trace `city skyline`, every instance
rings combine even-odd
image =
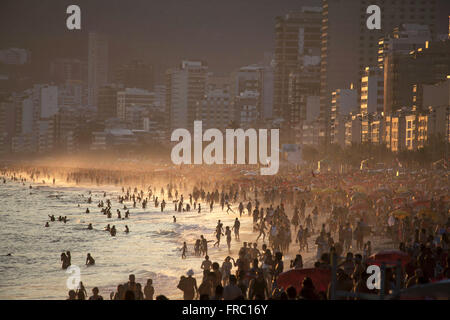
[[[450,299],[450,41],[450,0],[76,0],[0,0],[0,196],[2,202],[0,243],[0,299],[83,300],[209,300],[208,307],[187,306],[163,311],[185,316],[210,315],[278,316],[277,300],[302,300],[291,315],[313,300],[412,300]],[[259,306],[244,300],[268,300]],[[217,309],[220,300],[229,301]]]
[[[248,2],[234,1],[225,2],[198,0],[185,3],[174,0],[166,1],[148,1],[134,0],[130,2],[118,1],[78,1],[82,16],[81,30],[70,31],[65,27],[66,9],[73,2],[48,0],[40,1],[39,5],[25,1],[13,1],[5,0],[0,5],[8,15],[0,19],[0,37],[5,47],[27,47],[34,51],[35,58],[43,62],[50,58],[70,57],[87,59],[87,33],[92,32],[100,32],[111,36],[110,48],[111,56],[110,66],[115,66],[137,58],[156,66],[158,79],[162,81],[165,70],[176,65],[183,59],[207,60],[210,68],[219,74],[226,74],[244,65],[262,61],[265,52],[272,51],[275,37],[274,24],[276,16],[283,15],[290,11],[298,11],[304,6],[321,6],[321,0],[310,0],[252,1]],[[37,74],[42,68],[37,67]],[[55,41],[59,46],[54,46]]]
[[[272,12],[267,11],[273,5],[264,1],[250,8],[247,3],[242,5],[243,10],[237,14],[235,4],[226,7],[224,12],[213,4],[167,7],[135,0],[133,7],[118,14],[124,3],[112,1],[101,8],[102,1],[77,4],[81,12],[81,30],[72,30],[65,22],[69,14],[64,10],[36,27],[32,34],[38,34],[35,46],[7,47],[8,41],[3,42],[0,50],[1,108],[0,127],[4,152],[20,153],[25,151],[43,153],[48,151],[105,150],[117,145],[136,146],[147,140],[164,146],[169,139],[170,132],[178,128],[192,129],[194,121],[203,120],[207,128],[214,125],[223,130],[227,128],[279,128],[282,145],[314,146],[319,147],[336,144],[343,148],[356,144],[374,143],[387,146],[393,150],[422,148],[434,135],[449,136],[444,122],[433,121],[447,112],[444,104],[450,66],[447,53],[450,39],[447,17],[443,18],[441,9],[445,7],[443,0],[427,3],[419,0],[386,2],[374,0],[380,13],[380,30],[372,30],[366,24],[369,2],[364,0],[328,0],[300,1],[300,8],[286,0]],[[16,37],[26,44],[28,36],[17,36],[27,25],[32,25],[44,10],[49,16],[57,9],[64,9],[60,3],[48,11],[51,1],[44,1],[34,17],[25,14],[21,21],[10,22]],[[235,32],[241,23],[248,24],[254,15],[259,33],[265,36],[242,44],[237,43],[255,30],[247,28]],[[143,12],[152,8],[168,17],[163,21],[140,18]],[[23,3],[14,4],[5,2],[5,6],[14,18]],[[412,127],[399,134],[390,132],[397,121],[406,128],[405,121]],[[210,46],[219,40],[214,32],[216,28],[230,39],[219,41],[222,47]],[[148,47],[161,43],[165,58],[155,58],[159,53]],[[431,85],[438,85],[437,99],[431,99]],[[89,123],[73,122],[74,115],[80,115]],[[178,46],[179,50],[165,50],[164,45]],[[62,43],[45,43],[50,40],[65,39]],[[217,14],[220,21],[207,22]],[[419,127],[418,117],[427,117]],[[64,25],[59,29],[53,25],[62,21]],[[195,15],[190,15],[190,9],[196,9]],[[128,23],[129,17],[133,17],[135,21]],[[252,52],[251,57],[241,52]],[[438,27],[446,22],[447,28]],[[158,25],[165,28],[155,31]],[[271,32],[264,32],[269,25]],[[172,24],[177,17],[182,19]]]

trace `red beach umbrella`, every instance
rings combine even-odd
[[[387,266],[391,266],[396,265],[398,260],[400,260],[402,265],[403,266],[404,266],[410,262],[411,258],[408,254],[398,250],[384,250],[386,251],[381,251],[369,257],[367,261],[367,264],[372,265],[376,265],[380,266],[384,262]]]
[[[297,292],[300,292],[302,285],[303,280],[306,276],[311,278],[317,292],[322,291],[326,292],[328,290],[328,286],[331,280],[331,271],[326,269],[312,268],[307,269],[296,269],[290,270],[279,275],[277,282],[278,287],[282,288],[286,290],[290,285],[296,288]]]

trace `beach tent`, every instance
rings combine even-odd
[[[290,270],[279,275],[277,282],[278,287],[282,288],[286,290],[290,286],[294,286],[299,294],[302,287],[302,282],[305,277],[309,277],[311,278],[317,292],[324,291],[325,293],[328,289],[328,286],[331,280],[331,271],[326,269],[312,268],[307,269],[298,269]]]

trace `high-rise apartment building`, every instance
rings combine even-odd
[[[416,107],[420,112],[422,107],[421,97],[422,97],[421,91],[424,84],[434,84],[446,80],[450,72],[450,40],[444,41],[426,42],[423,47],[413,50],[408,54],[394,54],[387,56],[385,60],[384,76],[384,113],[390,113],[404,107]]]
[[[361,86],[360,109],[360,113],[365,114],[379,112],[383,112],[384,86],[384,79],[383,70],[377,66],[375,67],[366,67],[366,68],[361,79]]]
[[[395,53],[400,54],[409,54],[409,52],[423,46],[427,41],[431,41],[431,34],[429,25],[409,24],[402,24],[401,26],[394,28],[392,32],[387,35],[380,38],[378,46],[378,57],[377,61],[380,68],[384,68],[384,61],[386,57]]]
[[[291,112],[288,99],[289,95],[289,79],[291,72],[297,71],[304,63],[303,59],[305,55],[319,55],[320,47],[321,7],[305,7],[299,12],[292,12],[284,16],[280,16],[276,18],[275,30],[274,77],[274,103],[273,105],[274,117],[283,118],[289,127],[291,122]]]
[[[197,110],[196,120],[201,120],[204,129],[212,128],[216,128],[220,130],[225,130],[228,126],[235,118],[233,106],[233,101],[230,89],[229,79],[225,78],[209,77],[207,86],[206,93],[203,99],[199,102]]]
[[[121,84],[125,87],[130,88],[138,88],[148,90],[153,90],[153,67],[145,63],[141,60],[134,60],[129,63],[123,65],[116,70],[115,77],[115,83]]]
[[[66,81],[72,82],[76,81],[82,83],[87,84],[88,72],[88,66],[87,62],[77,59],[60,58],[53,60],[50,64],[50,80],[58,84],[62,84],[68,82]]]
[[[115,118],[118,116],[117,109],[117,93],[122,90],[123,90],[123,86],[113,84],[109,84],[99,88],[98,99],[98,105],[97,112],[98,118],[102,120],[106,120],[110,118]]]
[[[99,88],[107,83],[108,79],[108,40],[105,35],[97,33],[89,33],[88,50],[88,103],[90,108],[97,109],[98,105],[98,96]]]
[[[345,124],[343,120],[351,113],[356,113],[358,108],[357,101],[357,90],[352,87],[349,89],[338,89],[332,93],[331,108],[331,113],[330,120],[331,126],[330,130],[331,134],[331,139],[332,143],[341,144],[339,145],[344,146],[345,128]]]
[[[185,60],[176,68],[167,70],[166,75],[166,105],[169,116],[169,120],[171,131],[178,128],[193,129],[193,124],[196,117],[197,104],[203,99],[206,91],[206,85],[208,73],[208,67],[205,62],[199,61],[189,61]]]
[[[31,54],[29,50],[20,48],[7,48],[9,49],[4,49],[0,50],[0,63],[2,63],[8,65],[21,65],[32,62],[31,61]]]
[[[154,93],[147,90],[135,88],[127,88],[117,92],[117,115],[120,120],[128,122],[136,123],[136,114],[140,114],[145,110],[149,111],[153,105],[155,98]]]
[[[155,108],[160,112],[165,114],[166,110],[166,86],[164,85],[155,85],[153,90],[155,94]]]
[[[335,89],[348,87],[352,83],[358,83],[366,67],[376,65],[378,61],[378,42],[380,38],[391,32],[394,28],[406,23],[429,25],[432,38],[436,37],[437,27],[437,14],[438,0],[427,1],[417,0],[395,0],[391,1],[377,0],[323,0],[321,79],[321,114],[323,125],[321,134],[322,142],[330,142],[330,128],[329,121],[331,102],[331,94]],[[381,29],[370,30],[367,26],[367,20],[369,16],[366,9],[371,5],[378,5],[381,10]]]

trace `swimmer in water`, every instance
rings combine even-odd
[[[177,217],[173,216],[173,222],[176,223],[176,218]]]
[[[115,226],[112,226],[111,230],[110,231],[111,236],[115,236],[117,231],[116,230]]]
[[[104,230],[109,232],[111,230],[110,225],[109,223],[105,228],[106,229]]]
[[[90,266],[91,265],[95,265],[95,261],[92,257],[90,253],[88,253],[87,256],[86,261],[86,265]]]
[[[125,233],[129,233],[130,232],[128,227],[129,226],[125,225]]]
[[[62,267],[62,269],[67,269],[70,265],[69,260],[68,262],[68,258],[66,254],[66,253],[63,252],[61,255]]]
[[[89,223],[88,227],[87,228],[88,230],[92,230],[93,228],[92,223]]]
[[[49,227],[49,224],[50,223],[46,222],[45,227]]]
[[[71,255],[70,251],[66,251],[66,255],[68,260],[68,264],[70,267],[71,263]]]
[[[86,211],[86,213],[90,213],[89,208],[87,208]]]

